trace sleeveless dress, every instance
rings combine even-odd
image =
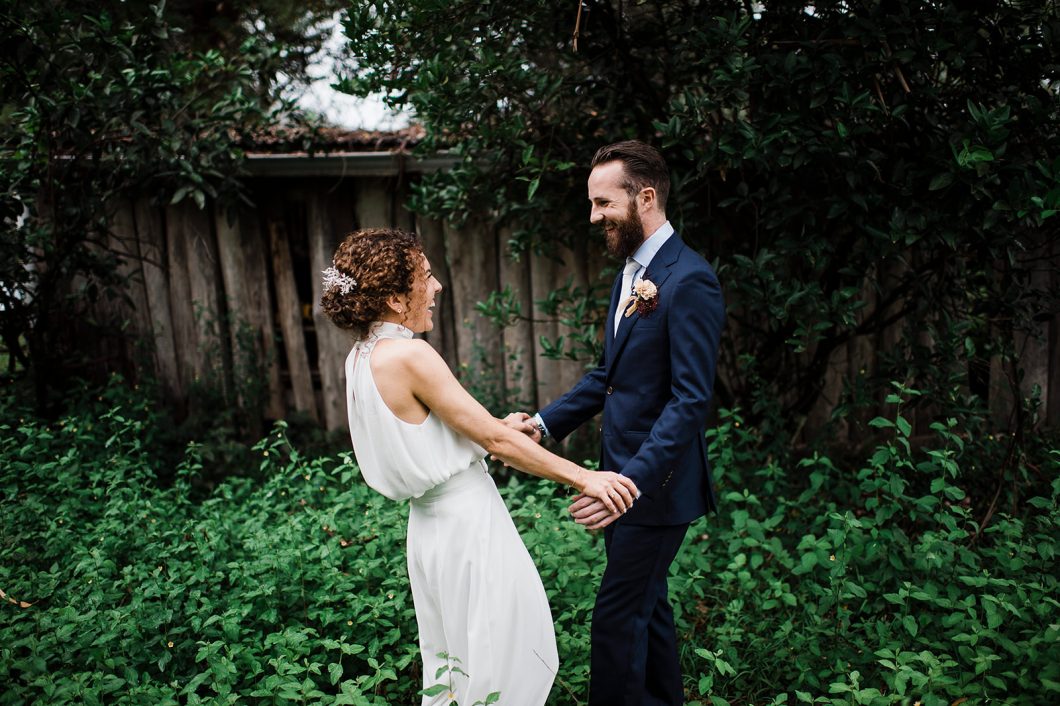
[[[449,704],[453,698],[463,706],[486,700],[491,692],[500,692],[501,706],[542,706],[548,697],[559,664],[552,620],[543,584],[491,477],[486,472],[484,449],[454,431],[431,412],[422,424],[411,424],[396,417],[384,402],[371,375],[370,356],[379,339],[412,337],[412,332],[396,323],[376,322],[365,340],[357,342],[345,363],[350,432],[357,460],[368,486],[394,501],[411,500],[407,536],[407,563],[418,625],[425,689],[443,683],[451,687],[436,696],[423,696],[422,706]],[[435,676],[446,666],[459,668]]]

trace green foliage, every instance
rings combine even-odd
[[[1050,227],[1060,201],[1060,111],[1055,93],[1058,20],[1053,3],[740,3],[724,1],[583,2],[576,51],[574,3],[374,0],[350,6],[345,24],[353,60],[340,85],[352,93],[383,92],[394,107],[411,110],[428,130],[422,150],[449,149],[459,164],[421,181],[412,206],[457,221],[477,210],[514,226],[516,253],[593,238],[585,224],[585,167],[599,145],[625,138],[640,138],[661,147],[671,167],[673,187],[667,211],[684,238],[716,261],[730,312],[716,393],[723,406],[739,407],[782,447],[817,405],[832,357],[853,341],[880,352],[862,373],[847,378],[840,413],[862,434],[870,433],[850,410],[883,397],[890,380],[904,380],[947,414],[985,408],[991,359],[1000,360],[1008,386],[1016,390],[1022,366],[1016,333],[1037,334],[1059,305],[1054,281],[1060,259]],[[567,306],[537,305],[546,316],[577,321],[579,334],[546,346],[551,355],[592,359],[604,313],[595,291],[557,293]],[[499,323],[534,314],[513,310],[510,295],[484,303]],[[1020,407],[1008,431],[1022,433],[1032,421],[1033,411]]]
[[[725,413],[723,423],[709,435],[722,472],[724,528],[715,536],[701,536],[702,555],[685,548],[677,580],[701,597],[698,614],[682,616],[683,627],[711,636],[703,648],[693,648],[700,664],[699,691],[708,703],[949,704],[958,702],[1028,704],[1055,701],[1060,671],[1056,629],[1058,580],[1053,569],[1060,515],[1060,452],[1041,447],[1025,464],[1041,471],[1035,495],[1014,516],[973,517],[964,488],[976,463],[991,462],[989,450],[966,441],[951,422],[934,424],[935,443],[920,453],[910,447],[908,422],[901,416],[873,419],[873,426],[890,430],[892,438],[875,448],[857,466],[842,469],[825,456],[813,455],[789,470],[749,450],[757,445],[738,414]],[[750,674],[764,675],[758,682],[748,682]]]
[[[8,594],[33,601],[33,607],[9,612],[3,630],[4,704],[40,699],[52,703],[225,703],[249,699],[259,703],[284,703],[290,700],[355,704],[386,704],[401,700],[387,695],[418,691],[414,622],[403,558],[403,511],[366,490],[349,456],[306,459],[286,442],[283,425],[255,447],[264,483],[232,478],[199,503],[191,502],[192,486],[202,469],[202,447],[190,444],[171,488],[158,487],[155,477],[160,471],[143,440],[150,436],[136,410],[117,406],[101,414],[66,417],[51,427],[31,422],[3,424],[3,585]]]
[[[366,487],[349,453],[309,458],[290,444],[283,423],[253,448],[260,479],[232,477],[210,490],[200,486],[206,448],[190,443],[174,474],[157,459],[158,420],[139,396],[116,384],[73,405],[74,412],[54,423],[40,422],[8,396],[0,404],[0,587],[11,601],[0,601],[0,704],[283,703],[378,705],[416,702],[423,685],[404,552],[407,506],[389,502]],[[694,523],[670,579],[689,699],[701,704],[875,704],[1051,703],[1060,691],[1059,587],[1055,567],[1060,525],[1060,452],[1041,449],[1019,461],[1036,480],[1014,512],[972,516],[963,487],[972,464],[995,463],[1000,442],[974,444],[945,423],[935,426],[935,443],[921,452],[911,447],[901,414],[873,422],[891,437],[850,466],[817,454],[789,467],[766,455],[738,413],[726,412],[710,440],[723,495],[722,515]],[[516,474],[501,491],[543,578],[556,626],[561,668],[550,704],[583,703],[587,687],[589,630],[594,595],[604,565],[601,537],[586,534],[566,517],[566,501],[551,484]]]

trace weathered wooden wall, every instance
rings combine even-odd
[[[473,220],[461,228],[416,216],[406,211],[408,173],[384,173],[348,176],[260,177],[248,181],[257,207],[226,213],[214,207],[200,210],[191,201],[160,209],[144,201],[120,204],[114,216],[114,249],[125,254],[135,307],[127,317],[145,345],[148,363],[175,405],[184,405],[191,387],[206,376],[225,385],[234,401],[254,382],[265,387],[262,415],[275,420],[297,410],[332,430],[346,427],[343,362],[351,344],[347,334],[332,327],[319,309],[320,275],[344,234],[359,227],[392,226],[419,231],[435,273],[444,288],[435,314],[436,329],[425,336],[477,395],[533,409],[567,390],[585,370],[582,363],[544,359],[538,339],[568,333],[560,324],[544,319],[532,304],[569,279],[582,288],[598,281],[609,260],[586,242],[553,258],[526,256],[514,262],[505,250],[511,233]],[[1042,388],[1041,424],[1060,427],[1060,316],[1042,323],[1041,336],[1021,339],[1025,372],[1015,389],[999,360],[991,371],[991,405],[999,421],[1012,412],[1015,398],[1028,396],[1033,385]],[[901,333],[897,326],[876,337],[858,337],[832,354],[821,398],[806,419],[803,434],[815,434],[826,425],[848,382],[872,371],[877,351],[894,345]],[[475,303],[510,284],[526,313],[535,316],[501,332],[476,312]],[[846,424],[837,431],[855,440],[855,426]],[[263,380],[247,379],[256,362]]]
[[[435,314],[436,329],[424,336],[477,393],[494,401],[507,398],[530,406],[564,392],[584,372],[581,363],[541,358],[538,337],[565,333],[556,322],[524,322],[502,333],[476,311],[475,304],[500,287],[511,284],[529,315],[534,303],[572,275],[576,285],[586,286],[607,263],[602,257],[589,258],[586,250],[557,252],[557,260],[529,255],[514,263],[505,250],[510,234],[477,222],[460,227],[417,217],[404,208],[407,192],[402,178],[376,175],[350,178],[262,178],[249,181],[256,207],[225,212],[213,205],[202,211],[193,202],[158,208],[145,201],[119,204],[114,214],[112,248],[122,255],[134,305],[125,314],[148,355],[145,360],[175,405],[185,406],[192,385],[207,380],[231,387],[231,398],[239,404],[250,383],[266,385],[263,417],[276,419],[297,410],[333,430],[346,427],[343,363],[352,342],[347,333],[332,326],[320,310],[320,277],[342,236],[358,227],[395,226],[419,232],[434,271],[444,288]],[[255,362],[263,369],[265,381],[242,378]]]

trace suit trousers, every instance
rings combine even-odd
[[[604,530],[607,562],[594,610],[591,629],[591,661],[589,706],[676,706],[684,703],[683,689],[672,609],[668,599],[667,574],[688,529],[689,523],[672,526],[649,526],[625,525],[620,520]]]

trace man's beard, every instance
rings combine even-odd
[[[643,225],[634,203],[630,203],[625,219],[615,220],[604,219],[601,225],[605,227],[605,237],[608,252],[613,256],[624,260],[632,256],[644,241]],[[613,225],[615,229],[608,231],[607,225]]]

